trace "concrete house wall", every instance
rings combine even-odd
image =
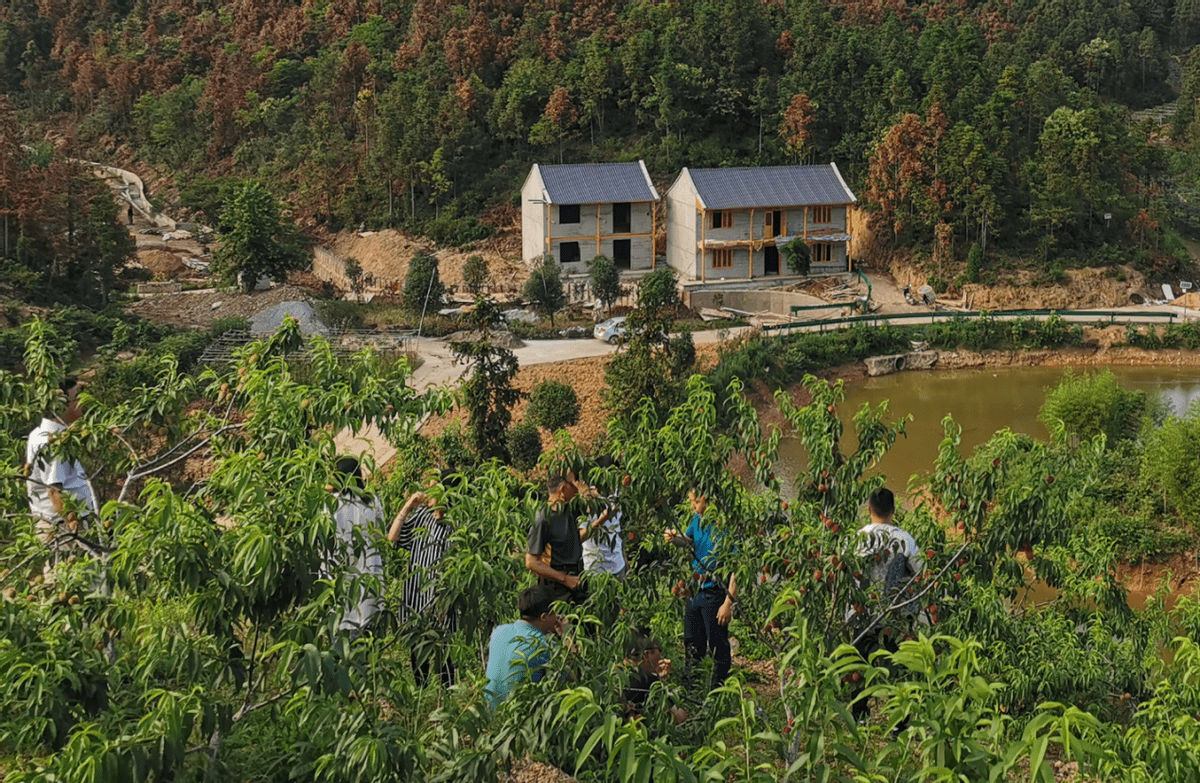
[[[695,190],[685,169],[677,181],[667,192],[666,217],[666,245],[668,265],[676,270],[683,279],[693,279],[700,276],[699,255],[697,251],[697,242],[701,240]]]
[[[721,210],[732,213],[732,227],[712,228],[713,211],[704,208],[688,170],[685,168],[667,192],[667,262],[685,279],[720,280],[783,276],[789,275],[785,254],[780,248],[778,272],[766,273],[766,248],[774,243],[767,237],[766,214],[781,211],[780,236],[799,236],[807,234],[811,241],[820,243],[822,234],[844,234],[847,230],[847,205],[781,205],[774,207],[738,208]],[[829,263],[813,263],[811,272],[818,273],[847,270],[848,266],[847,241],[832,241],[832,257]],[[714,249],[720,249],[720,243],[741,243],[724,249],[732,250],[732,266],[713,267]],[[816,222],[812,207],[830,206],[830,221]],[[753,251],[746,245],[752,241],[758,245]]]
[[[522,235],[523,259],[528,263],[540,255],[545,251],[545,224],[546,206],[538,202],[542,200],[543,185],[538,168],[534,166],[521,191],[522,209]]]
[[[615,258],[614,243],[622,241],[629,241],[629,270],[651,269],[654,263],[654,201],[617,201],[630,205],[629,229],[617,234],[614,222],[614,201],[573,204],[569,202],[557,203],[550,198],[539,166],[535,164],[522,189],[522,239],[523,259],[529,263],[548,251],[562,263],[564,243],[578,243],[579,262],[561,264],[564,274],[586,274],[586,263],[597,255]],[[562,206],[578,206],[579,222],[562,223]],[[657,198],[657,193],[645,177],[649,190]],[[642,177],[646,173],[642,165]]]

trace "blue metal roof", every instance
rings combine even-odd
[[[588,204],[657,201],[659,196],[648,176],[643,164],[639,162],[628,163],[539,165],[544,190],[550,204]]]
[[[826,165],[704,169],[689,169],[689,174],[699,197],[707,209],[778,207],[812,205],[837,205],[857,202],[856,198],[846,185],[834,163]]]

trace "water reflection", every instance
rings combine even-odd
[[[933,467],[943,436],[942,419],[949,413],[962,428],[962,449],[968,454],[1004,427],[1045,440],[1049,432],[1037,418],[1047,390],[1059,382],[1067,369],[1059,367],[1023,367],[1017,368],[904,373],[869,379],[849,386],[839,414],[846,426],[845,451],[857,448],[851,418],[865,403],[874,406],[887,401],[890,422],[911,413],[906,436],[898,442],[874,471],[885,473],[891,486],[902,493],[911,475],[928,473]],[[1174,413],[1182,413],[1200,397],[1200,367],[1111,367],[1119,382],[1128,388],[1143,389],[1168,403]],[[780,474],[788,491],[807,463],[807,456],[796,437],[787,437],[780,445]]]

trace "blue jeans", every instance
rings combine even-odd
[[[717,620],[718,610],[725,600],[726,592],[720,586],[702,590],[689,601],[684,617],[684,644],[688,654],[689,664],[692,668],[711,652],[714,659],[713,687],[722,686],[730,671],[732,660],[727,625],[719,624]]]

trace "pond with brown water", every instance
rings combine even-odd
[[[960,449],[966,456],[1004,427],[1044,440],[1050,436],[1047,428],[1037,419],[1047,391],[1059,382],[1067,370],[1061,367],[1017,367],[1007,368],[899,373],[846,384],[846,399],[838,408],[845,427],[843,451],[850,454],[857,446],[851,417],[866,403],[874,407],[886,401],[888,405],[887,421],[896,421],[910,414],[905,436],[900,439],[872,472],[885,474],[889,486],[903,497],[911,475],[925,476],[933,470],[944,435],[942,420],[949,414],[962,428]],[[1129,367],[1115,366],[1109,368],[1124,387],[1144,390],[1168,403],[1175,414],[1183,413],[1193,402],[1200,399],[1200,367]],[[777,472],[788,490],[807,463],[807,454],[797,438],[788,435],[780,444]],[[1130,605],[1141,606],[1152,591],[1151,584],[1144,589],[1131,589]],[[1029,598],[1034,602],[1046,600],[1054,595],[1046,586],[1034,584]]]

